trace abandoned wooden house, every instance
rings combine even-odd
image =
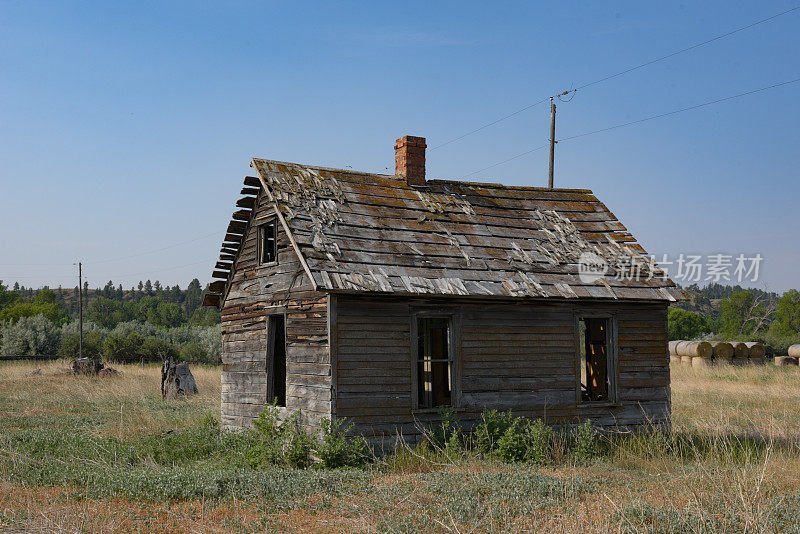
[[[670,381],[667,342],[667,306],[683,297],[605,205],[586,189],[556,189],[425,179],[425,138],[406,136],[395,142],[396,174],[386,175],[259,159],[251,160],[256,176],[245,178],[238,210],[233,214],[204,304],[222,308],[222,422],[227,428],[250,425],[266,404],[274,402],[288,412],[299,412],[303,423],[313,428],[324,418],[346,418],[357,431],[376,439],[402,434],[413,439],[422,424],[435,420],[444,406],[452,407],[463,422],[474,421],[484,409],[510,410],[554,424],[571,424],[588,418],[598,425],[629,427],[670,424]]]

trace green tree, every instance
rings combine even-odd
[[[114,297],[115,289],[112,281],[110,280],[109,280],[102,290],[102,295],[107,298],[109,298],[109,299]]]
[[[793,289],[783,294],[776,304],[775,319],[770,329],[771,332],[780,336],[791,336],[800,333],[800,291]]]
[[[194,278],[187,287],[185,299],[183,305],[187,317],[192,317],[194,313],[200,306],[202,302],[202,287],[198,279]]]
[[[217,308],[211,307],[201,307],[196,309],[189,320],[190,324],[205,327],[212,326],[220,323],[221,319],[221,313]]]
[[[106,328],[114,328],[118,323],[129,319],[126,314],[122,302],[102,297],[90,302],[86,309],[86,318]]]
[[[774,307],[767,302],[763,292],[757,296],[749,290],[736,291],[721,302],[722,333],[729,337],[744,336],[750,336],[762,330],[768,323]]]
[[[3,285],[0,279],[0,310],[11,304],[15,302],[20,298],[17,292],[19,286],[17,282],[15,285],[15,291],[8,291],[7,286]]]
[[[668,335],[670,340],[677,340],[681,339],[685,340],[694,339],[710,332],[709,324],[705,317],[700,314],[678,308],[670,307],[668,313]]]
[[[15,321],[23,317],[34,317],[40,314],[49,321],[58,326],[67,319],[67,314],[63,307],[57,303],[55,293],[49,289],[44,289],[31,299],[19,300],[21,299],[15,299],[12,304],[6,306],[0,310],[0,320],[8,320]]]

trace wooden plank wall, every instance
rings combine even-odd
[[[484,408],[511,409],[518,415],[541,418],[552,424],[574,423],[587,418],[600,425],[634,426],[644,424],[668,424],[670,411],[669,378],[665,305],[641,303],[609,304],[466,302],[451,299],[435,301],[349,297],[338,295],[337,302],[336,416],[346,418],[356,424],[355,431],[390,440],[399,430],[406,437],[417,437],[420,423],[437,419],[437,413],[412,412],[410,319],[412,311],[437,303],[433,308],[449,308],[460,316],[460,380],[459,418],[468,423],[474,422]],[[615,314],[617,319],[619,352],[619,404],[605,407],[579,405],[577,399],[575,314],[577,310]]]
[[[259,266],[257,259],[257,226],[274,215],[271,205],[262,194],[247,231],[243,247],[236,263],[228,294],[222,309],[222,379],[221,419],[224,428],[249,427],[267,402],[267,316],[274,314],[285,314],[287,351],[287,406],[284,414],[299,410],[304,424],[314,427],[322,417],[330,417],[331,396],[327,330],[327,295],[314,291],[283,229],[278,227],[278,261],[276,265]]]

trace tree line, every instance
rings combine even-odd
[[[203,290],[199,280],[193,279],[184,290],[178,285],[170,287],[148,280],[126,290],[110,281],[102,288],[90,289],[86,283],[83,288],[84,310],[84,355],[104,358],[110,361],[155,361],[171,356],[194,361],[218,362],[220,349],[219,334],[220,314],[216,308],[201,307]],[[75,357],[78,353],[78,338],[79,288],[26,288],[17,283],[10,289],[0,281],[0,356],[10,357],[44,355]]]

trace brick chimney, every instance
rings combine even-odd
[[[409,136],[405,136],[398,139],[395,144],[396,176],[406,180],[409,185],[416,186],[423,186],[426,184],[425,173],[425,159],[426,139],[422,137]]]

